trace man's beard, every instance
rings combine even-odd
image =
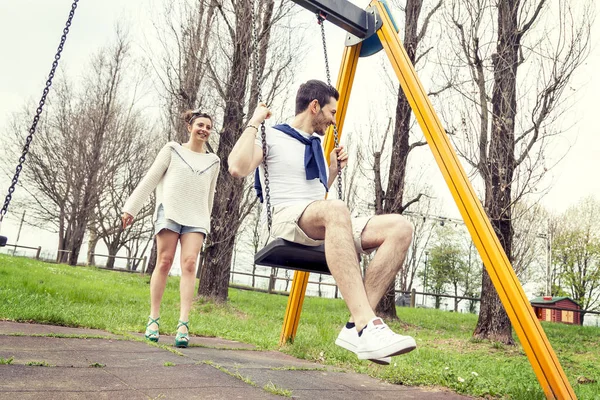
[[[324,136],[327,129],[329,125],[324,119],[322,111],[319,111],[319,113],[317,116],[315,123],[314,132],[321,136]]]

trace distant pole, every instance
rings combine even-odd
[[[25,214],[26,214],[26,210],[24,210],[22,216],[19,227],[17,237],[15,241],[13,252],[13,257],[15,254],[17,246],[20,236],[21,230],[24,220]]]
[[[547,275],[546,296],[552,296],[552,278],[551,274],[552,264],[552,255],[551,242],[550,223],[548,220],[548,225],[546,235],[546,239],[547,261],[546,259],[547,267]]]
[[[426,306],[426,303],[425,298],[426,300],[426,296],[425,294],[427,290],[427,279],[428,259],[428,251],[425,251],[425,269],[424,273],[423,292],[423,306],[427,307]]]

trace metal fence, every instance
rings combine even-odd
[[[289,294],[288,290],[293,278],[289,276],[278,276],[278,268],[266,267],[260,267],[271,272],[266,274],[230,270],[230,287],[233,288],[285,295]],[[408,307],[423,307],[430,308],[428,299],[434,299],[447,298],[456,301],[465,300],[478,303],[480,299],[476,297],[460,296],[417,291],[414,288],[410,291],[395,290],[396,305]],[[335,283],[321,281],[324,277],[320,274],[311,274],[310,277],[318,276],[318,281],[309,280],[308,284],[317,287],[316,293],[318,297],[325,297],[340,298],[339,289]],[[108,268],[96,265],[89,265],[99,268],[118,271],[146,274],[147,257],[129,257],[92,253],[92,257],[102,257],[127,260],[129,266],[130,261],[141,261],[143,267],[139,270],[133,270],[129,268]],[[40,260],[41,246],[36,247],[8,244],[4,248],[8,255],[15,255],[17,249],[22,249],[34,252],[33,258]],[[585,315],[600,316],[600,311],[566,309],[548,305],[543,308],[565,311],[571,311]],[[246,285],[233,282],[235,275],[251,277],[251,285]],[[332,296],[323,296],[323,287],[334,288]],[[276,290],[276,281],[285,281],[283,290]],[[71,253],[67,250],[59,250],[59,254],[63,252]],[[263,280],[262,285],[258,280]]]
[[[245,272],[230,270],[230,287],[247,290],[251,290],[270,293],[288,294],[288,288],[293,278],[286,276],[278,276],[277,271],[278,268],[264,267],[260,267],[271,271],[269,274]],[[447,298],[457,300],[465,300],[479,303],[480,299],[475,297],[457,296],[445,294],[440,294],[417,291],[413,289],[410,291],[395,290],[396,305],[400,306],[415,307],[428,307],[426,298]],[[322,277],[321,274],[311,274],[308,283],[310,285],[317,288],[318,297],[325,297],[340,298],[338,286],[334,283],[321,281]],[[250,286],[236,283],[234,277],[236,275],[252,277]],[[321,296],[322,290],[321,286],[328,287],[334,287],[333,296]],[[276,281],[281,281],[285,282],[285,290],[276,290]],[[318,276],[318,281],[314,280],[315,276]],[[258,279],[264,280],[260,283]]]
[[[123,259],[127,260],[127,266],[125,269],[117,268],[108,268],[96,265],[92,265],[88,264],[88,265],[93,266],[100,268],[109,269],[122,270],[130,272],[140,272],[142,275],[145,274],[147,261],[147,256],[139,257],[129,257],[112,255],[108,255],[93,253],[90,255],[93,257],[105,257],[109,259]],[[138,261],[142,261],[142,267],[140,271],[135,270],[130,267],[130,260]]]
[[[35,247],[25,246],[13,244],[8,244],[4,247],[9,252],[11,247],[12,249],[12,255],[14,256],[17,248],[31,250],[36,250],[35,259],[40,259],[41,248],[42,250],[41,246]]]
[[[8,255],[17,256],[17,248],[18,249],[23,249],[27,251],[35,252],[35,254],[27,254],[25,251],[22,255],[26,257],[34,258],[42,261],[58,263],[61,258],[61,254],[70,254],[71,250],[57,250],[57,256],[52,258],[43,257],[41,246],[36,247],[11,244],[7,244],[3,249]],[[87,264],[90,266],[111,270],[131,272],[140,272],[141,274],[145,274],[147,262],[147,256],[139,257],[127,257],[94,253],[90,256],[99,257],[103,257],[117,259],[123,259],[127,260],[128,266],[130,261],[141,261],[142,265],[141,270],[133,270],[129,268],[108,268],[93,264]],[[22,256],[19,253],[18,256]]]

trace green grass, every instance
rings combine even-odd
[[[7,359],[0,357],[0,365],[10,365],[14,361],[14,357],[10,356],[12,357],[7,358]]]
[[[263,386],[263,390],[264,390],[273,394],[285,397],[292,397],[292,391],[284,388],[282,388],[271,382],[270,382]]]
[[[36,366],[47,367],[52,366],[45,361],[31,361],[26,363],[27,366]]]
[[[209,360],[206,360],[201,363],[208,365],[212,366],[212,367],[221,371],[237,379],[238,379],[251,386],[257,387],[256,383],[253,381],[248,377],[241,375],[237,370],[234,372],[230,371],[226,368]]]
[[[391,323],[391,328],[416,337],[418,350],[394,359],[391,366],[383,367],[364,361],[358,361],[355,355],[334,345],[335,336],[348,317],[344,301],[331,299],[306,298],[295,342],[279,349],[293,356],[353,370],[398,384],[425,386],[443,386],[464,394],[510,399],[543,399],[544,395],[521,346],[510,347],[487,341],[472,340],[471,336],[477,320],[475,315],[454,313],[425,309],[398,308],[398,314],[403,323]],[[141,276],[82,267],[48,264],[29,259],[0,255],[0,318],[13,320],[104,329],[113,332],[144,331],[149,309],[149,278]],[[195,335],[214,336],[254,344],[260,349],[277,349],[287,297],[232,289],[227,304],[216,304],[204,301],[196,302],[190,318],[190,332]],[[541,323],[579,399],[600,399],[600,332],[598,328]],[[175,333],[179,309],[178,278],[170,277],[164,297],[161,318],[161,333]]]

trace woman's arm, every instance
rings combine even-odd
[[[130,216],[128,224],[139,211],[151,193],[156,187],[164,175],[170,163],[171,151],[170,145],[166,145],[160,151],[151,167],[127,200],[122,211]]]

